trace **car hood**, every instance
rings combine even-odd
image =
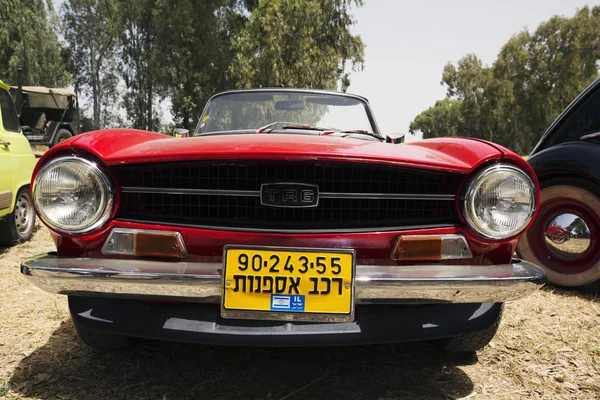
[[[385,143],[366,140],[313,135],[283,134],[238,134],[216,135],[187,138],[176,138],[146,131],[126,129],[112,129],[92,132],[77,136],[56,146],[49,153],[64,151],[69,147],[73,151],[80,151],[92,153],[108,165],[173,161],[245,159],[312,160],[322,160],[389,164],[459,173],[467,173],[480,164],[491,159],[502,157],[503,153],[500,149],[484,141],[465,138],[440,138],[402,144]]]

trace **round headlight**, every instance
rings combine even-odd
[[[34,181],[32,193],[34,202],[39,215],[44,222],[57,231],[74,234],[88,232],[104,224],[110,215],[113,202],[113,189],[109,179],[92,161],[75,157],[62,157],[51,161],[41,168]]]
[[[485,237],[496,239],[508,238],[517,234],[527,227],[535,211],[536,199],[536,191],[532,180],[521,170],[511,166],[503,165],[496,165],[485,170],[475,177],[468,187],[464,202],[465,219],[470,227]]]

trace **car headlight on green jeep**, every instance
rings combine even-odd
[[[463,206],[465,219],[468,225],[474,230],[485,237],[498,240],[513,237],[525,229],[531,220],[535,212],[536,202],[536,191],[534,183],[525,172],[513,166],[500,164],[485,169],[473,178],[467,188],[464,198]]]
[[[58,158],[49,162],[41,168],[34,181],[32,192],[34,204],[41,219],[54,230],[69,234],[79,234],[88,232],[102,226],[110,216],[114,201],[114,190],[110,180],[96,164],[86,159],[72,156]]]

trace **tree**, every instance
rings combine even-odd
[[[334,89],[339,85],[343,91],[350,85],[348,66],[352,71],[363,69],[364,44],[359,36],[351,34],[350,27],[355,23],[349,11],[351,5],[362,6],[362,0],[308,0],[300,2],[289,0],[259,0],[256,8],[252,11],[244,29],[232,40],[235,58],[229,70],[238,87],[273,87],[277,86]]]
[[[578,217],[577,217],[565,228],[569,231],[570,231],[574,232],[577,237],[582,237],[586,238],[589,237],[590,231],[585,222],[582,218]]]
[[[484,66],[475,55],[468,55],[459,61],[457,65],[448,64],[444,69],[442,83],[447,86],[447,99],[458,100],[459,118],[436,109],[445,105],[441,101],[415,118],[410,128],[411,132],[422,130],[426,138],[435,135],[425,123],[434,114],[445,120],[438,123],[460,136],[478,137],[497,142],[524,154],[529,153],[544,131],[574,97],[598,76],[598,62],[600,58],[600,7],[583,7],[573,18],[554,17],[543,23],[532,33],[524,31],[513,36],[502,48],[497,59],[491,67]]]
[[[160,47],[158,51],[161,62],[161,84],[167,88],[161,92],[171,98],[173,115],[177,125],[190,128],[193,121],[197,120],[207,99],[217,92],[233,88],[237,85],[228,70],[235,57],[235,50],[231,47],[232,39],[244,28],[247,17],[257,5],[257,0],[206,0],[202,1],[186,0],[162,0],[160,20],[158,21],[160,32],[157,43]]]
[[[447,136],[470,136],[492,141],[504,141],[507,136],[502,134],[502,128],[508,117],[503,111],[510,108],[510,84],[503,80],[496,79],[493,70],[484,66],[480,59],[475,54],[469,54],[460,60],[457,65],[447,64],[443,70],[442,81],[447,87],[447,97],[416,117],[409,127],[410,132],[422,131],[424,138]]]
[[[69,47],[68,54],[77,89],[92,95],[95,124],[106,123],[107,105],[115,104],[116,88],[125,86],[121,99],[129,121],[136,128],[156,130],[162,125],[154,106],[163,98],[170,98],[175,124],[188,128],[197,120],[207,99],[217,92],[237,87],[274,85],[268,75],[278,76],[277,85],[323,88],[334,88],[339,83],[344,90],[349,84],[349,73],[362,67],[363,44],[359,37],[351,34],[349,29],[354,22],[349,13],[350,4],[361,4],[360,0],[306,0],[300,3],[290,0],[275,0],[271,2],[260,0],[142,0],[134,2],[122,0],[67,0],[62,10],[62,19]],[[260,69],[261,73],[250,76],[244,72],[248,66]],[[278,51],[276,64],[267,58]],[[262,31],[270,33],[262,38]],[[263,22],[271,25],[262,27]]]
[[[65,39],[69,45],[70,60],[69,64],[74,80],[76,92],[90,90],[92,99],[94,128],[98,129],[103,125],[107,125],[106,110],[103,114],[103,104],[113,103],[116,98],[116,84],[114,80],[117,65],[114,61],[116,56],[117,46],[118,20],[116,4],[114,0],[66,0],[62,7],[61,16]]]
[[[598,75],[597,62],[600,58],[600,7],[589,8],[585,7],[570,18],[556,16],[539,26],[532,35],[523,33],[511,39],[502,49],[494,66],[498,76],[513,83],[513,96],[515,100],[515,126],[521,133],[521,140],[523,148],[530,150],[540,138],[546,128],[581,90],[591,83]]]
[[[458,136],[458,127],[460,124],[460,119],[461,113],[460,109],[461,102],[455,99],[445,98],[446,99],[436,101],[436,105],[418,115],[410,125],[410,132],[421,131],[424,138],[449,137]]]
[[[0,49],[0,68],[7,83],[16,84],[17,68],[23,68],[25,84],[55,87],[61,87],[70,84],[70,78],[61,55],[61,46],[48,18],[49,11],[41,0],[0,0]]]
[[[457,99],[454,109],[458,108],[460,112],[460,118],[455,118],[449,122],[453,121],[456,125],[454,128],[459,135],[464,135],[471,132],[470,136],[486,139],[493,139],[492,123],[489,119],[489,97],[486,92],[486,88],[490,79],[490,73],[489,69],[484,67],[480,59],[473,54],[469,54],[459,61],[457,67],[451,64],[445,66],[442,77],[442,82],[447,85],[447,97],[453,99]]]
[[[154,117],[153,106],[155,94],[154,89],[154,84],[156,80],[155,74],[158,69],[155,64],[157,57],[155,42],[157,37],[156,26],[156,18],[160,13],[155,0],[141,0],[132,2],[125,0],[119,2],[119,18],[122,29],[120,37],[122,45],[121,49],[122,75],[129,90],[124,99],[124,104],[128,116],[132,121],[133,127],[152,131],[154,124]]]

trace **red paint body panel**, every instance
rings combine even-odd
[[[144,131],[124,129],[113,129],[93,132],[77,136],[74,140],[52,149],[47,157],[69,146],[74,150],[87,152],[95,155],[107,165],[169,161],[222,159],[308,159],[331,160],[401,165],[425,169],[467,174],[479,165],[489,160],[502,158],[502,153],[486,143],[460,138],[433,139],[409,144],[392,144],[365,140],[314,135],[270,134],[254,135],[250,134],[228,135],[216,135],[181,139]]]
[[[537,185],[535,174],[527,162],[517,155],[502,147],[481,140],[466,138],[440,138],[405,144],[382,143],[365,140],[313,135],[258,134],[218,135],[181,139],[144,131],[125,129],[110,129],[80,135],[59,144],[46,152],[36,167],[34,177],[44,164],[55,157],[80,153],[93,155],[106,165],[193,160],[256,159],[287,160],[322,160],[387,164],[469,175],[487,165],[501,161],[511,163],[526,171]],[[211,230],[126,222],[111,220],[106,226],[89,234],[74,236],[53,234],[59,254],[67,256],[86,257],[102,257],[101,248],[112,227],[120,227],[177,231],[182,234],[189,253],[187,261],[207,258],[220,259],[224,244],[275,246],[335,248],[352,248],[356,250],[358,259],[377,264],[397,264],[389,258],[395,243],[400,234],[437,234],[460,233],[465,236],[474,255],[473,259],[444,261],[449,264],[504,264],[510,262],[519,236],[505,241],[492,241],[482,237],[463,226],[390,232],[327,234],[281,234]],[[461,207],[458,190],[456,204],[458,215]]]

